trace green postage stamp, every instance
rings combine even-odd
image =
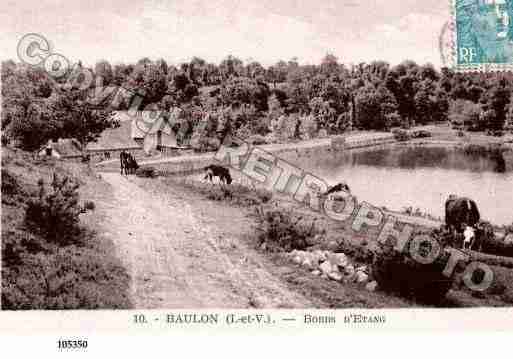
[[[453,19],[456,26],[455,39],[454,62],[458,70],[510,70],[513,64],[513,0],[452,0]]]

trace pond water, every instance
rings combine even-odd
[[[332,185],[340,181],[345,180],[359,201],[367,201],[377,206],[385,206],[389,209],[400,211],[407,207],[419,208],[424,212],[444,219],[444,203],[450,193],[469,197],[475,200],[483,218],[497,225],[509,224],[513,223],[513,166],[512,151],[501,154],[469,154],[461,148],[390,146],[385,148],[362,150],[352,150],[341,153],[331,154],[307,160],[299,158],[296,162],[306,169],[326,180]]]

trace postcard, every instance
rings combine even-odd
[[[19,1],[7,1],[0,16],[2,58],[1,75],[1,333],[92,332],[140,333],[255,332],[376,332],[454,329],[464,331],[513,329],[513,67],[513,0],[338,1],[181,1],[136,0],[124,1]],[[61,335],[55,350],[87,351],[88,336]]]

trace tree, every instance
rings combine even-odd
[[[421,124],[427,124],[433,120],[434,110],[435,105],[433,98],[434,97],[433,90],[433,86],[430,80],[421,82],[419,86],[417,91],[414,97],[415,105],[415,117],[417,122]]]
[[[84,146],[89,142],[96,140],[105,129],[118,125],[113,119],[110,111],[98,109],[87,101],[84,96],[84,92],[79,90],[71,90],[64,92],[58,96],[54,97],[48,104],[50,111],[50,115],[57,124],[59,137],[64,138],[72,138],[76,139]]]
[[[95,75],[103,78],[103,86],[107,86],[111,84],[113,80],[113,71],[111,66],[109,62],[105,60],[98,61],[95,65],[94,69]]]
[[[481,106],[472,102],[473,101],[459,99],[453,102],[452,103],[449,110],[449,119],[453,125],[459,127],[463,127],[474,130],[483,130],[485,126],[483,120],[487,117],[483,116],[483,112]]]
[[[219,66],[220,71],[224,79],[227,79],[231,77],[237,77],[241,75],[243,71],[243,62],[239,59],[231,55],[230,55],[222,61]]]
[[[356,110],[356,124],[359,128],[366,129],[371,129],[382,130],[391,127],[389,122],[392,114],[396,113],[398,107],[394,97],[384,86],[381,86],[376,89],[371,85],[367,85],[366,87],[359,89],[355,99],[357,109]]]
[[[337,57],[331,53],[327,53],[322,60],[320,66],[321,72],[327,75],[335,74],[338,70],[338,66],[339,66]]]
[[[488,91],[483,94],[482,103],[484,103],[484,107],[485,111],[493,110],[495,117],[488,117],[488,128],[494,130],[502,130],[504,126],[506,119],[506,107],[509,103],[510,97],[510,91],[507,89],[505,80],[501,79],[499,83],[491,87]]]
[[[161,68],[157,65],[142,61],[145,59],[138,61],[141,63],[135,67],[128,80],[127,84],[130,89],[144,96],[144,99],[141,105],[144,107],[149,104],[158,102],[166,95],[167,89],[167,85],[166,76]]]

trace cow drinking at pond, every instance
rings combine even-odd
[[[210,165],[204,168],[206,172],[204,179],[208,179],[211,183],[212,182],[214,177],[218,177],[222,183],[229,184],[233,183],[232,182],[232,178],[230,174],[229,169],[222,166],[216,165]]]
[[[459,197],[454,195],[450,195],[445,204],[445,221],[447,226],[451,231],[463,234],[464,239],[463,244],[463,248],[467,248],[471,249],[476,239],[476,232],[477,226],[480,220],[480,214],[476,204],[473,200],[465,197]]]
[[[350,193],[350,189],[348,185],[344,182],[340,182],[334,186],[330,187],[324,194],[325,196],[338,192],[344,191]]]

